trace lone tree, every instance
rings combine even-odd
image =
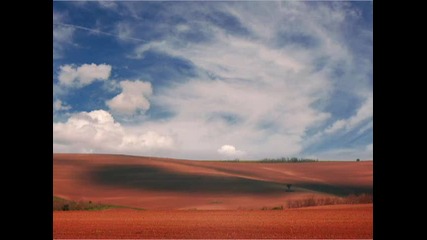
[[[287,190],[288,192],[292,190],[291,189],[292,184],[286,184],[287,188],[286,192]]]
[[[361,160],[359,158],[355,161],[359,162]]]
[[[62,210],[65,211],[69,211],[69,204],[66,204],[62,206]]]

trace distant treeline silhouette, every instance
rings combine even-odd
[[[264,162],[296,162],[294,163],[301,162],[317,162],[320,160],[316,159],[301,158],[293,157],[284,157],[280,158],[265,158],[259,161]]]

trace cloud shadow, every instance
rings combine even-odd
[[[93,181],[99,184],[106,185],[144,190],[167,191],[183,192],[188,193],[229,193],[252,194],[279,194],[284,192],[283,185],[278,183],[263,181],[242,178],[238,177],[218,176],[209,176],[193,174],[189,174],[171,171],[167,169],[143,165],[107,165],[98,167],[91,172],[91,177]]]

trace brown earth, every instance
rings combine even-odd
[[[339,205],[270,211],[254,210],[224,210],[214,211],[210,210],[202,211],[191,210],[183,211],[165,211],[123,210],[85,211],[53,212],[54,231],[53,235],[55,239],[143,239],[219,239],[247,239],[251,238],[262,239],[285,239],[289,238],[324,239],[372,239],[373,235],[373,208],[372,204],[362,204],[358,205]]]
[[[53,154],[53,184],[55,196],[77,201],[88,201],[141,208],[153,210],[202,209],[207,210],[260,209],[264,207],[270,208],[285,205],[286,201],[311,197],[334,196],[345,196],[349,194],[372,193],[372,186],[373,166],[372,161],[352,162],[338,162],[280,163],[198,161],[116,155],[90,154]],[[287,183],[292,184],[292,192],[286,192],[284,187]]]

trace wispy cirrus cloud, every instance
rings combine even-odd
[[[371,120],[373,116],[373,96],[368,96],[363,103],[354,115],[347,119],[342,119],[338,120],[335,122],[325,130],[326,135],[327,134],[332,134],[337,132],[341,130],[348,131],[353,129],[361,124],[367,120]]]
[[[70,24],[76,29],[100,33],[97,38],[114,37],[116,41],[107,40],[102,44],[110,44],[124,50],[117,54],[115,80],[122,90],[98,107],[110,109],[115,115],[126,115],[134,119],[131,125],[123,122],[121,127],[127,131],[151,131],[171,137],[175,148],[162,153],[174,157],[212,159],[221,156],[227,157],[245,152],[244,157],[252,159],[271,157],[315,155],[326,157],[344,157],[347,152],[351,158],[361,152],[367,156],[371,156],[369,135],[372,131],[372,29],[370,24],[365,22],[364,10],[347,2],[331,3],[286,1],[282,2],[260,2],[156,3],[143,4],[132,2],[118,3],[112,8],[101,7],[120,16],[118,21],[98,20],[104,24],[102,32],[77,24]],[[150,83],[149,88],[145,81],[138,85],[122,79],[147,79]],[[58,82],[86,82],[78,80],[68,81],[58,78]],[[79,72],[75,66],[73,72]],[[353,145],[345,144],[351,141]]]
[[[130,28],[126,27],[126,25],[121,24],[117,25],[117,33],[113,33],[99,30],[100,29],[91,28],[83,26],[65,23],[58,21],[54,21],[54,26],[58,26],[61,31],[65,31],[66,28],[66,33],[70,32],[74,32],[75,29],[87,31],[92,33],[105,35],[118,38],[118,39],[127,40],[131,40],[139,42],[147,42],[146,40],[138,38],[130,37]],[[58,34],[59,36],[65,40],[65,38],[69,36],[62,34]],[[55,36],[55,31],[54,34]]]
[[[53,58],[56,59],[60,58],[63,56],[63,52],[67,45],[68,46],[72,46],[73,44],[74,29],[66,26],[54,25],[53,28]],[[65,21],[67,18],[65,14],[55,11],[53,13],[53,23]]]

